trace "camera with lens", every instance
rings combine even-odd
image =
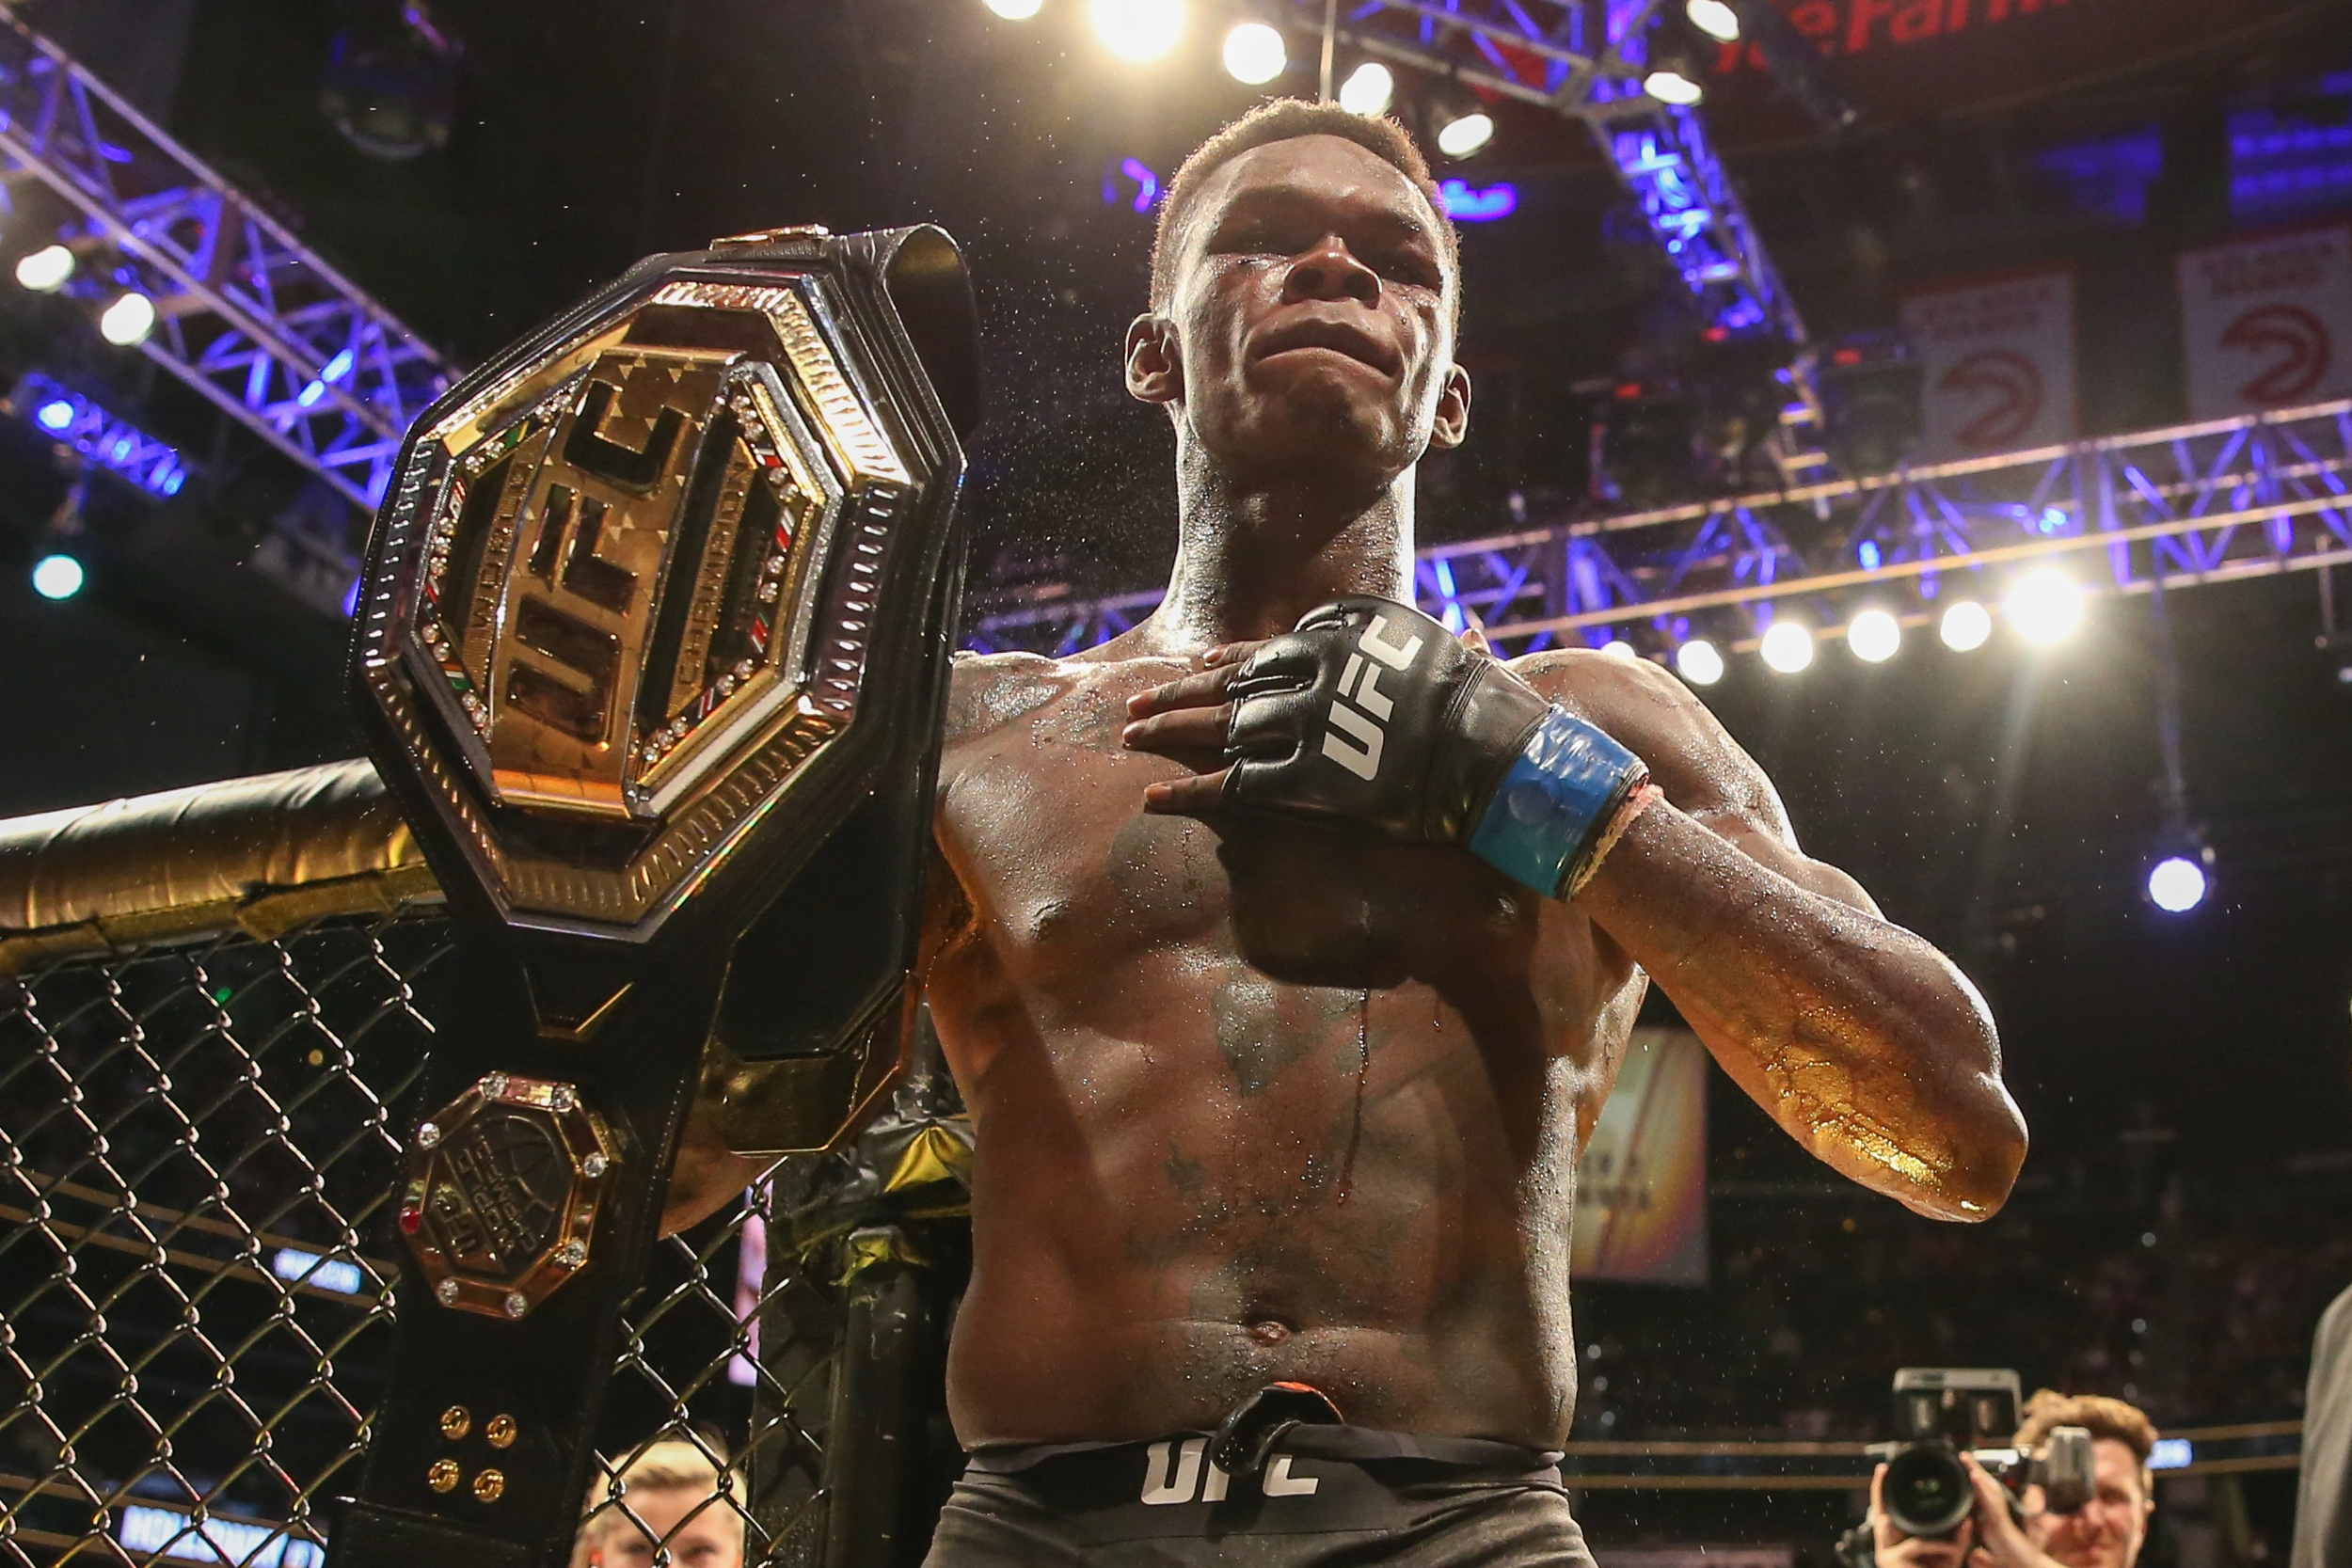
[[[2094,1495],[2092,1434],[2082,1427],[2057,1427],[2031,1451],[2009,1446],[2019,1426],[2020,1381],[2015,1370],[2001,1369],[1908,1368],[1897,1370],[1892,1389],[1898,1440],[1874,1446],[1867,1451],[1888,1466],[1882,1489],[1882,1506],[1892,1527],[1907,1537],[1939,1539],[1951,1537],[1976,1508],[1977,1497],[1963,1461],[1971,1457],[2003,1486],[2012,1516],[2023,1522],[2021,1494],[2030,1485],[2042,1487],[2047,1512],[2064,1513],[2082,1509]],[[1851,1564],[1869,1564],[1874,1556],[1867,1524],[1841,1543],[1840,1556]]]

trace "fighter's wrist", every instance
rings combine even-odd
[[[1649,771],[1640,759],[1597,726],[1553,705],[1536,721],[1489,798],[1468,843],[1472,852],[1520,883],[1555,897],[1569,897],[1589,879],[1608,851],[1656,795],[1645,794]]]

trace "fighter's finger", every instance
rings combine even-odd
[[[1130,721],[1122,730],[1122,743],[1131,750],[1164,753],[1184,752],[1217,752],[1224,749],[1232,721],[1233,704],[1227,703],[1216,707],[1185,707]]]
[[[1204,775],[1194,775],[1170,781],[1158,782],[1147,786],[1144,795],[1144,808],[1147,813],[1164,815],[1200,815],[1216,807],[1220,802],[1230,768]]]
[[[1248,640],[1212,646],[1198,656],[1200,662],[1204,668],[1236,664],[1249,657],[1266,640]]]
[[[1467,646],[1483,653],[1493,654],[1492,645],[1481,626],[1475,620],[1467,623],[1459,635],[1459,641]]]
[[[1138,719],[1171,709],[1217,705],[1225,700],[1225,692],[1237,669],[1237,664],[1225,664],[1137,692],[1127,701],[1129,717]]]

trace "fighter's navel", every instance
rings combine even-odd
[[[1263,1318],[1245,1323],[1246,1333],[1255,1341],[1265,1346],[1279,1345],[1290,1338],[1294,1330],[1290,1325],[1270,1318]]]

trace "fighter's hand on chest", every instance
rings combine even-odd
[[[1599,729],[1549,703],[1495,658],[1463,644],[1439,623],[1404,604],[1353,595],[1309,611],[1290,634],[1210,651],[1203,672],[1138,694],[1129,704],[1128,747],[1184,758],[1215,754],[1223,765],[1213,771],[1149,786],[1146,809],[1199,816],[1221,810],[1271,814],[1365,831],[1391,840],[1464,846],[1525,884],[1558,896],[1573,892],[1648,797],[1644,764]]]

